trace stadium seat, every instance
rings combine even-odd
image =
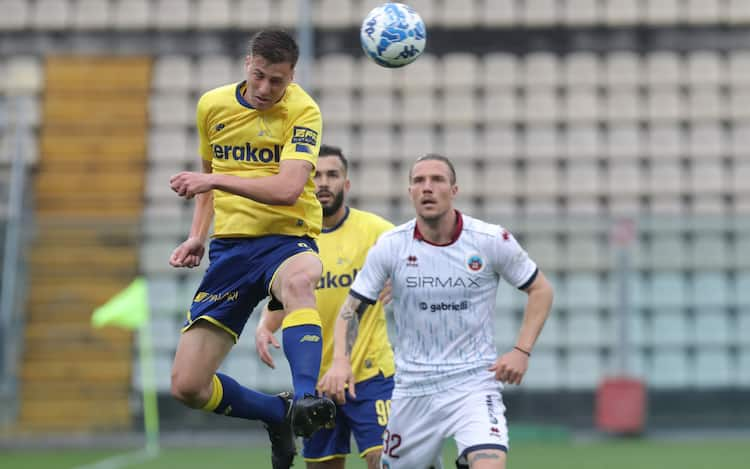
[[[489,27],[508,27],[513,25],[520,21],[520,16],[521,12],[517,4],[514,0],[495,0],[480,2],[479,18],[482,26]]]
[[[721,56],[718,52],[710,51],[696,51],[687,54],[686,59],[687,83],[691,88],[701,88],[705,87],[714,88],[721,86],[726,83],[727,70],[725,68],[725,64]],[[699,0],[702,4],[703,0]]]
[[[527,127],[525,132],[521,133],[521,145],[520,150],[522,155],[532,160],[549,160],[556,159],[561,157],[561,147],[559,143],[559,136],[556,127],[552,125],[537,125]]]
[[[490,124],[499,123],[512,123],[520,119],[520,115],[517,102],[518,100],[517,94],[512,90],[487,90],[484,97],[479,101],[479,115],[482,121]]]
[[[648,386],[658,389],[663,388],[675,388],[687,386],[693,382],[693,372],[689,369],[688,358],[686,353],[681,348],[660,348],[655,350],[652,360],[652,363],[648,370],[647,379]]]
[[[684,157],[686,152],[685,147],[685,142],[686,138],[680,126],[676,123],[655,123],[648,126],[644,135],[645,149],[645,153],[650,159],[655,160],[664,158],[675,159]]]
[[[730,140],[724,127],[719,122],[707,122],[691,125],[687,137],[687,150],[686,154],[696,162],[706,161],[711,162],[718,162],[727,156],[726,142]]]
[[[700,197],[704,195],[717,195],[726,192],[729,176],[726,172],[723,162],[718,160],[704,160],[698,159],[691,165],[690,176],[688,182],[688,190],[696,197]]]
[[[543,271],[554,271],[563,268],[569,268],[564,263],[563,257],[555,236],[549,233],[543,233],[537,234],[529,233],[525,238],[524,243],[524,247],[532,258]]]
[[[476,54],[455,52],[446,54],[442,59],[440,66],[442,70],[441,74],[442,78],[442,86],[446,93],[452,93],[454,88],[459,91],[464,90],[472,90],[480,84],[479,76],[480,63]]]
[[[560,62],[558,58],[555,54],[547,52],[532,52],[524,57],[522,71],[523,69],[523,83],[526,88],[533,88],[532,94],[538,92],[538,88],[553,88],[559,86],[562,80],[562,74],[560,68]]]
[[[15,55],[8,58],[5,65],[5,76],[4,83],[0,91],[4,91],[9,94],[28,93],[35,93],[41,90],[42,84],[44,79],[42,67],[38,57],[27,55]]]
[[[605,24],[618,27],[625,26],[631,26],[639,24],[642,20],[641,6],[637,0],[606,0],[604,4],[604,13],[603,15]]]
[[[272,7],[275,6],[275,13],[272,13],[272,20],[277,23],[283,28],[296,28],[300,19],[300,15],[299,0],[278,0],[271,2]]]
[[[506,160],[514,159],[519,157],[520,145],[518,135],[514,128],[504,125],[488,125],[485,129],[479,143],[480,146],[479,153],[489,160],[497,159]]]
[[[141,233],[144,238],[149,239],[168,239],[181,242],[189,232],[192,219],[192,212],[188,213],[184,208],[185,204],[177,196],[170,200],[166,199],[154,201],[149,201],[145,206],[141,218]]]
[[[479,107],[477,98],[473,90],[466,90],[460,91],[456,90],[443,93],[442,98],[437,101],[439,113],[438,114],[438,121],[448,126],[455,125],[472,125],[477,119]]]
[[[189,126],[194,125],[195,119],[195,103],[190,95],[183,93],[175,93],[157,92],[151,95],[149,102],[149,116],[152,125],[169,126]]]
[[[657,25],[668,25],[677,23],[680,18],[680,0],[647,0],[645,3],[644,19],[646,23]]]
[[[741,159],[745,159],[747,148],[750,148],[750,123],[744,124],[736,123],[729,127],[727,139],[727,154],[734,162],[739,163]]]
[[[560,19],[563,24],[573,26],[590,26],[595,24],[599,24],[602,17],[602,13],[597,0],[568,0],[561,5]]]
[[[387,162],[396,156],[396,150],[397,146],[390,126],[376,125],[368,125],[363,127],[361,135],[361,144],[359,152],[355,157],[370,160],[379,159]]]
[[[684,192],[686,187],[686,176],[680,161],[676,160],[664,160],[656,159],[651,161],[650,170],[648,174],[648,193],[656,196],[680,194]]]
[[[688,118],[694,122],[711,122],[725,120],[728,116],[728,111],[724,96],[718,87],[705,87],[703,88],[693,88],[687,96],[687,101],[686,105]]]
[[[731,176],[731,191],[736,196],[745,195],[750,193],[750,188],[747,183],[750,177],[750,162],[740,160],[735,163]]]
[[[695,323],[695,342],[699,347],[706,346],[726,346],[731,345],[733,333],[732,322],[730,317],[728,311],[722,308],[699,307],[696,308]]]
[[[355,138],[353,133],[348,125],[329,125],[326,121],[325,126],[325,131],[323,137],[323,144],[336,146],[341,148],[347,158],[351,158],[355,160],[359,159],[359,154],[360,150],[359,145]]]
[[[527,0],[521,3],[519,13],[520,22],[526,26],[535,27],[541,27],[555,25],[558,21],[558,17],[557,4],[556,0]]]
[[[649,343],[649,325],[641,310],[631,307],[627,316],[627,333],[628,343],[632,346],[640,347]],[[616,324],[617,318],[617,310],[613,307],[613,319]]]
[[[608,128],[604,139],[606,151],[606,155],[610,162],[621,162],[628,159],[636,159],[642,157],[644,141],[641,130],[637,125],[630,123],[620,123],[622,124],[610,125]]]
[[[686,104],[678,88],[676,87],[667,89],[651,89],[645,101],[647,108],[646,116],[649,121],[654,122],[677,122],[686,117]]]
[[[520,116],[521,120],[532,124],[536,124],[540,123],[545,124],[556,122],[560,116],[560,105],[557,93],[554,88],[539,88],[541,89],[527,90],[521,102],[521,111]]]
[[[565,370],[564,383],[568,389],[577,390],[592,390],[597,386],[604,375],[606,368],[602,357],[595,350],[587,349],[574,349],[568,353],[566,366],[563,369]]]
[[[183,169],[179,166],[167,165],[160,166],[153,166],[146,172],[145,193],[147,200],[152,203],[159,203],[162,201],[170,201],[178,197],[171,189],[169,183],[171,176]]]
[[[155,18],[150,5],[150,0],[114,0],[114,23],[116,29],[129,30],[143,30],[153,25]]]
[[[453,153],[446,151],[447,155],[452,158],[457,179],[457,184],[459,188],[458,196],[458,200],[465,205],[469,214],[475,216],[476,211],[475,207],[471,207],[473,203],[473,198],[484,194],[484,188],[479,186],[477,183],[480,173],[474,161],[463,159],[459,157],[453,158]],[[469,206],[472,210],[468,210]]]
[[[153,316],[163,316],[173,321],[180,313],[178,305],[178,281],[176,275],[165,275],[151,276],[147,278],[148,305]],[[177,328],[173,324],[172,328],[177,332]]]
[[[750,76],[750,51],[746,49],[741,49],[728,52],[727,65],[727,84],[732,88],[739,88],[747,86],[747,77]],[[750,20],[750,3],[747,7]]]
[[[406,186],[406,181],[396,178],[391,167],[390,162],[386,163],[377,160],[371,161],[363,160],[363,162],[367,162],[367,166],[363,166],[358,172],[350,174],[350,179],[352,183],[352,193],[364,200],[372,199],[379,200],[387,199],[391,197],[402,196],[404,190]]]
[[[192,89],[199,89],[198,85],[192,85],[196,75],[191,57],[186,55],[170,55],[156,56],[153,67],[152,88],[161,91],[167,92],[171,91],[180,92],[187,92]]]
[[[565,347],[568,343],[566,329],[566,325],[567,321],[563,319],[557,308],[553,308],[544,325],[535,350],[535,356],[540,347],[548,348],[557,347]],[[557,288],[558,283],[552,283]],[[517,338],[512,336],[511,341]],[[552,282],[554,279],[548,279]]]
[[[182,168],[189,159],[194,159],[197,149],[189,147],[188,131],[183,127],[152,127],[149,133],[148,154],[148,159],[152,167],[159,166],[168,166],[174,168]]]
[[[478,23],[479,17],[475,0],[453,0],[449,2],[442,2],[437,8],[438,10],[437,15],[438,19],[437,23],[449,28],[465,28],[474,26]]]
[[[354,118],[353,108],[354,102],[350,94],[346,92],[323,91],[318,99],[318,103],[322,114],[326,119],[325,123],[337,125],[351,124]]]
[[[734,121],[739,121],[746,122],[750,121],[750,88],[733,88],[730,92],[728,99],[728,111],[730,119]]]
[[[741,347],[738,356],[738,360],[737,373],[734,381],[737,385],[745,387],[750,386],[750,347]],[[748,16],[750,17],[750,13]]]
[[[367,125],[386,125],[399,123],[403,114],[399,108],[400,100],[396,100],[390,90],[371,90],[361,95],[361,101],[356,107],[358,111],[356,121],[362,123],[365,129]]]
[[[0,11],[5,12],[0,18],[0,31],[16,31],[24,29],[28,26],[31,12],[29,2],[26,0],[0,0]]]
[[[321,0],[319,4],[313,7],[315,25],[323,28],[332,29],[343,28],[348,27],[354,24],[356,15],[351,1],[347,0]]]
[[[439,118],[438,112],[443,108],[438,108],[439,104],[437,99],[432,92],[428,90],[421,92],[415,90],[404,95],[401,101],[402,108],[401,109],[402,113],[401,118],[402,122],[407,125],[430,125],[435,123]]]
[[[113,18],[113,13],[111,10],[111,4],[109,1],[95,0],[74,0],[72,7],[72,24],[74,29],[81,30],[99,30],[111,28],[114,23]]]
[[[560,289],[561,296],[556,302],[574,312],[578,310],[596,310],[607,307],[607,300],[609,293],[607,290],[607,286],[601,277],[597,273],[577,271],[575,270],[567,275],[563,288]]]
[[[511,200],[520,190],[518,186],[521,184],[518,177],[513,163],[489,157],[485,163],[483,170],[479,175],[478,184],[482,189],[488,205],[493,205],[496,200]]]
[[[156,0],[155,9],[151,12],[154,16],[154,23],[157,28],[165,30],[179,30],[192,28],[196,19],[193,17],[194,9],[192,8],[190,0]]]
[[[646,55],[645,64],[645,84],[652,88],[665,88],[676,91],[675,87],[681,85],[686,75],[686,71],[683,63],[678,53],[670,51],[660,51],[651,53]],[[665,4],[672,0],[664,0]]]
[[[608,121],[615,123],[633,122],[643,119],[646,115],[646,104],[640,93],[634,89],[626,88],[610,88],[603,101],[604,107],[604,112],[603,117]]]
[[[690,303],[696,307],[699,313],[704,309],[712,309],[721,311],[730,304],[731,298],[731,285],[726,275],[720,271],[709,271],[705,269],[720,268],[725,268],[728,262],[723,263],[723,265],[717,266],[709,264],[705,265],[698,259],[694,261],[694,265],[697,271],[694,275],[692,287],[690,290],[691,296]],[[717,258],[723,256],[727,255],[726,248],[722,248],[715,246],[716,242],[711,242],[700,239],[694,244],[694,255],[704,257],[710,257],[709,253],[698,254],[704,249],[715,247],[717,250],[715,254]],[[720,242],[723,240],[716,240]]]
[[[529,160],[526,165],[522,188],[526,197],[533,198],[540,196],[543,197],[556,197],[560,191],[560,185],[562,181],[562,174],[558,169],[556,164],[545,161],[539,161]]]
[[[567,89],[567,93],[563,97],[561,106],[562,108],[562,120],[568,123],[589,122],[596,122],[602,116],[603,107],[598,93],[593,85],[591,88]]]
[[[561,186],[563,194],[572,197],[585,197],[594,200],[599,196],[602,189],[599,185],[603,179],[598,163],[594,160],[573,160],[568,162],[563,173]]]
[[[468,161],[473,162],[481,157],[479,154],[479,137],[476,129],[471,125],[448,125],[443,132],[443,143],[444,151],[447,156],[455,161]],[[468,181],[474,181],[473,176],[472,179],[463,178],[465,184],[461,187],[466,187]],[[477,187],[476,189],[483,189],[483,187]]]
[[[334,53],[325,55],[315,63],[314,84],[315,88],[327,91],[344,90],[348,90],[357,87],[356,61],[350,55]]]
[[[750,22],[750,4],[743,0],[727,0],[727,8],[726,19],[731,24],[746,24]]]
[[[599,311],[586,309],[571,309],[568,314],[567,326],[568,350],[574,350],[581,347],[598,347],[612,344],[614,339],[614,332],[613,325],[609,317],[605,318],[601,315]]]
[[[178,244],[172,239],[154,239],[148,240],[142,244],[140,252],[140,269],[148,276],[155,274],[174,274],[174,268],[170,266],[168,262],[171,254]]]
[[[70,26],[72,18],[72,12],[69,0],[38,0],[32,5],[31,18],[31,24],[35,29],[46,30],[64,30]]]
[[[731,362],[729,351],[723,347],[717,347],[713,348],[699,348],[696,353],[695,359],[694,380],[695,386],[699,388],[723,388],[735,382],[735,376],[736,372]]]
[[[533,364],[530,362],[528,371],[523,380],[523,386],[532,389],[558,389],[562,382],[562,377],[563,373],[559,357],[555,350],[535,350]]]
[[[598,55],[592,52],[574,52],[564,57],[562,64],[563,83],[568,91],[580,88],[587,91],[595,91],[595,89],[603,84],[603,66]],[[577,0],[585,2],[592,2],[592,0]]]
[[[732,265],[739,269],[750,270],[750,238],[746,234],[739,236],[735,239],[735,246]]]
[[[480,83],[486,93],[490,94],[497,89],[510,88],[511,90],[522,83],[523,77],[523,72],[520,60],[514,55],[507,53],[497,52],[495,53],[489,53],[483,56],[483,68],[481,71]]]
[[[603,136],[595,124],[575,124],[568,126],[566,131],[561,135],[564,143],[564,155],[568,160],[585,159],[597,160],[603,156]]]
[[[567,243],[567,248],[564,253],[565,263],[570,269],[583,271],[598,270],[608,268],[610,263],[608,257],[596,236],[590,235],[579,234],[574,236],[570,236]]]
[[[38,128],[41,122],[41,113],[39,100],[35,94],[20,94],[8,98],[6,109],[8,113],[7,118],[7,125],[17,125],[22,128],[26,128],[33,129]],[[0,116],[0,121],[4,118]]]
[[[649,286],[648,302],[654,309],[654,318],[667,314],[675,308],[682,308],[686,306],[690,296],[689,287],[683,275],[675,272],[656,272],[652,276]],[[654,268],[676,268],[680,262],[679,259],[672,259],[670,264],[665,265],[664,261],[668,260],[670,253],[673,257],[682,258],[686,257],[681,246],[681,243],[675,242],[680,247],[671,249],[671,252],[662,252],[658,251],[659,246],[665,251],[669,246],[666,242],[659,244],[655,242],[651,251]],[[674,324],[680,326],[685,322],[679,309],[674,314],[680,317],[676,319],[669,316],[665,316],[667,321],[673,320]],[[663,328],[655,327],[655,331],[663,331]]]
[[[197,62],[195,79],[193,83],[197,91],[201,94],[219,86],[225,85],[241,81],[244,77],[242,66],[234,59],[228,56],[211,54],[200,56]]]
[[[723,0],[686,0],[686,3],[683,7],[683,17],[687,23],[694,24],[717,24],[721,22],[723,16],[722,12],[723,6]]]
[[[390,91],[394,89],[395,85],[396,74],[390,69],[379,66],[367,57],[363,56],[355,65],[355,82],[359,84],[367,94],[371,91]],[[337,83],[334,79],[333,83]]]
[[[155,385],[157,393],[169,393],[171,388],[171,373],[173,358],[173,353],[158,353],[154,358],[154,365]],[[132,385],[134,389],[139,391],[143,389],[143,374],[138,354],[133,353],[132,380]],[[155,341],[155,336],[151,339]]]
[[[750,308],[746,307],[750,303],[750,299],[744,299],[740,298],[745,304],[738,309],[736,323],[734,327],[734,336],[737,342],[741,345],[750,345]],[[747,296],[746,291],[741,293]],[[746,283],[750,284],[747,280]]]
[[[197,6],[194,7],[196,11],[196,25],[199,30],[208,30],[221,29],[229,27],[233,13],[233,6],[229,0],[198,0]]]
[[[426,153],[437,152],[441,151],[442,145],[437,135],[430,126],[415,125],[406,127],[402,130],[401,146],[401,150],[405,156],[411,161]]]
[[[609,166],[606,186],[609,192],[609,197],[628,197],[640,195],[643,189],[643,175],[641,170],[637,161],[612,161]]]
[[[439,83],[438,79],[439,73],[438,59],[432,54],[424,53],[420,58],[408,66],[398,70],[400,77],[400,84],[406,97],[413,92],[429,93],[437,87]]]
[[[439,18],[438,3],[433,0],[410,0],[407,4],[419,13],[425,25],[436,24]]]
[[[634,51],[615,51],[604,55],[604,75],[607,88],[632,88],[640,85],[643,78],[643,67],[639,57]]]
[[[239,28],[259,29],[275,21],[273,7],[271,0],[236,0],[230,19],[232,26]]]

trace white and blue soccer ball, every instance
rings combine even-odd
[[[362,24],[360,32],[361,44],[365,53],[375,62],[382,66],[392,68],[402,67],[416,60],[423,51],[426,44],[426,31],[424,23],[420,16],[413,8],[401,3],[385,3],[371,11],[365,18]]]

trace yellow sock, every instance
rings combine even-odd
[[[217,375],[214,374],[212,381],[213,384],[211,396],[206,404],[201,409],[205,411],[212,412],[218,407],[222,400],[223,396],[223,388],[222,384]]]
[[[312,308],[300,308],[287,314],[282,323],[282,329],[303,325],[312,325],[321,326],[320,316],[317,310]]]

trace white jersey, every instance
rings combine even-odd
[[[413,220],[384,233],[370,251],[363,267],[352,284],[351,295],[368,303],[374,303],[388,278],[392,278],[395,325],[394,349],[396,370],[394,397],[426,395],[451,388],[485,371],[496,359],[493,319],[497,289],[500,277],[519,289],[529,285],[536,276],[537,267],[509,232],[500,226],[486,223],[457,212],[458,221],[452,242],[447,245],[435,245],[423,239]]]

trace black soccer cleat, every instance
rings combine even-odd
[[[292,393],[288,392],[283,392],[277,396],[283,400],[286,410],[283,422],[272,424],[265,424],[271,443],[271,460],[273,469],[288,469],[293,465],[293,461],[297,452],[294,433],[291,422],[291,411],[294,406]]]
[[[294,402],[291,409],[291,422],[295,435],[308,438],[319,429],[325,427],[329,427],[334,424],[336,413],[336,407],[333,401],[327,398],[314,396],[307,394],[304,397]]]

